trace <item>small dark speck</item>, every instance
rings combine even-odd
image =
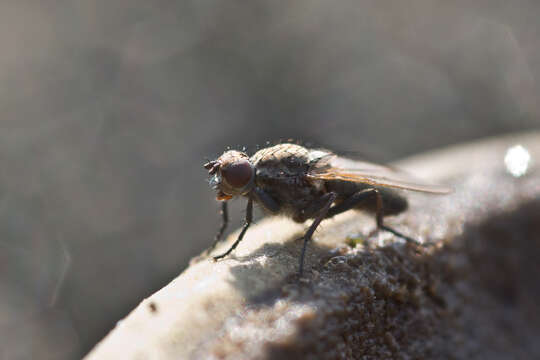
[[[157,306],[155,302],[150,302],[148,305],[150,312],[155,313],[157,312]]]

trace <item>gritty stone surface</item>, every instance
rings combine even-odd
[[[281,218],[266,219],[251,229],[232,257],[216,263],[203,258],[196,259],[188,269],[169,285],[145,301],[125,319],[88,355],[87,359],[179,359],[286,359],[291,358],[314,359],[479,359],[540,358],[540,314],[537,303],[540,287],[537,278],[540,268],[540,171],[537,164],[540,158],[540,134],[531,134],[467,145],[400,163],[421,176],[450,184],[456,189],[451,195],[438,197],[410,193],[410,211],[388,220],[388,224],[430,245],[425,247],[408,244],[385,232],[375,232],[373,220],[352,210],[323,223],[308,251],[306,274],[300,280],[296,274],[301,243],[297,241],[306,227]],[[520,177],[512,176],[504,166],[505,150],[518,143],[529,151],[533,162],[527,173]],[[234,238],[233,233],[224,247]]]

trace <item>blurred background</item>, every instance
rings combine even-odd
[[[215,195],[209,188],[203,162],[219,155],[228,146],[253,150],[259,145],[290,137],[341,151],[363,154],[368,160],[385,162],[452,144],[500,134],[539,128],[540,68],[540,2],[528,0],[504,1],[340,1],[310,0],[289,2],[185,0],[181,2],[132,0],[46,1],[2,0],[0,10],[0,359],[75,359],[81,357],[142,299],[165,285],[185,268],[190,258],[209,245],[220,223]],[[230,231],[241,222],[243,204],[238,201],[230,215],[234,218]]]

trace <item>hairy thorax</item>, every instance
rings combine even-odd
[[[299,214],[312,203],[325,193],[324,185],[322,181],[312,181],[307,179],[306,174],[309,169],[311,160],[309,151],[305,148],[292,144],[281,144],[272,147],[263,149],[254,154],[250,159],[256,168],[255,181],[256,185],[264,190],[277,202],[281,205],[280,212],[290,215],[297,221],[304,221],[304,219],[298,218]]]

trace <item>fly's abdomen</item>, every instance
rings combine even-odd
[[[389,189],[383,189],[379,188],[379,191],[382,197],[383,201],[383,216],[392,215],[396,215],[404,211],[408,208],[408,203],[407,199],[396,192]]]

